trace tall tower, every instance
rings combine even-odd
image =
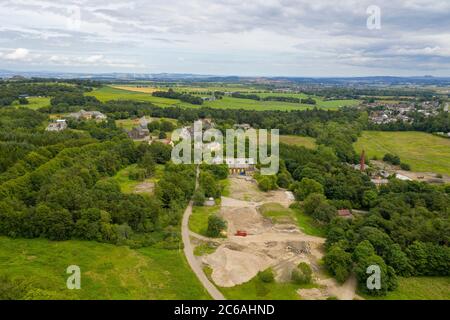
[[[360,158],[360,171],[363,172],[365,171],[365,150],[363,150]]]

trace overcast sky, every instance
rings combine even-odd
[[[344,0],[340,1],[312,0],[140,0],[133,1],[99,0],[0,0],[0,69],[15,70],[34,70],[94,72],[183,73],[260,76],[351,76],[374,75],[423,75],[450,76],[450,0]],[[381,9],[381,29],[367,28],[368,8],[374,5]]]

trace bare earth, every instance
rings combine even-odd
[[[276,281],[281,282],[290,281],[292,270],[301,262],[305,262],[311,265],[320,288],[304,290],[299,290],[299,295],[304,299],[325,299],[330,296],[335,296],[339,299],[353,299],[356,288],[356,281],[351,279],[342,286],[338,285],[334,279],[324,279],[318,262],[323,256],[323,245],[326,239],[317,237],[306,235],[293,223],[273,224],[271,220],[263,217],[258,211],[258,206],[270,202],[277,202],[288,208],[292,201],[283,190],[272,191],[267,193],[261,192],[254,181],[243,177],[230,177],[230,198],[223,197],[220,215],[228,222],[227,238],[221,242],[217,250],[213,253],[202,257],[202,262],[212,269],[212,280],[221,287],[232,287],[247,282],[256,276],[258,272],[270,267],[274,270]],[[237,230],[243,230],[249,233],[247,237],[234,236]]]

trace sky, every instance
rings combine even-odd
[[[0,0],[0,69],[22,71],[105,72],[166,73],[187,73],[216,75],[325,77],[330,76],[367,76],[390,75],[406,76],[421,75],[450,76],[450,0],[343,0],[339,1],[315,0],[139,0],[132,1],[100,0]]]

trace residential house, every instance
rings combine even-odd
[[[342,210],[338,210],[338,216],[346,219],[352,219],[353,217],[353,216],[350,210],[348,209],[340,209]]]
[[[245,175],[249,173],[254,171],[256,163],[254,159],[252,158],[225,158],[225,162],[228,166],[230,174],[234,174]]]
[[[65,130],[68,126],[66,120],[64,119],[59,119],[54,122],[51,123],[47,126],[46,131],[53,132],[57,132]]]
[[[245,123],[241,124],[235,124],[234,127],[236,129],[241,129],[245,131],[246,131],[252,128],[253,127],[249,124]]]
[[[103,121],[107,119],[107,116],[102,113],[98,111],[89,111],[81,110],[78,112],[69,114],[68,117],[73,118],[77,120],[94,120],[98,122],[99,122]]]

